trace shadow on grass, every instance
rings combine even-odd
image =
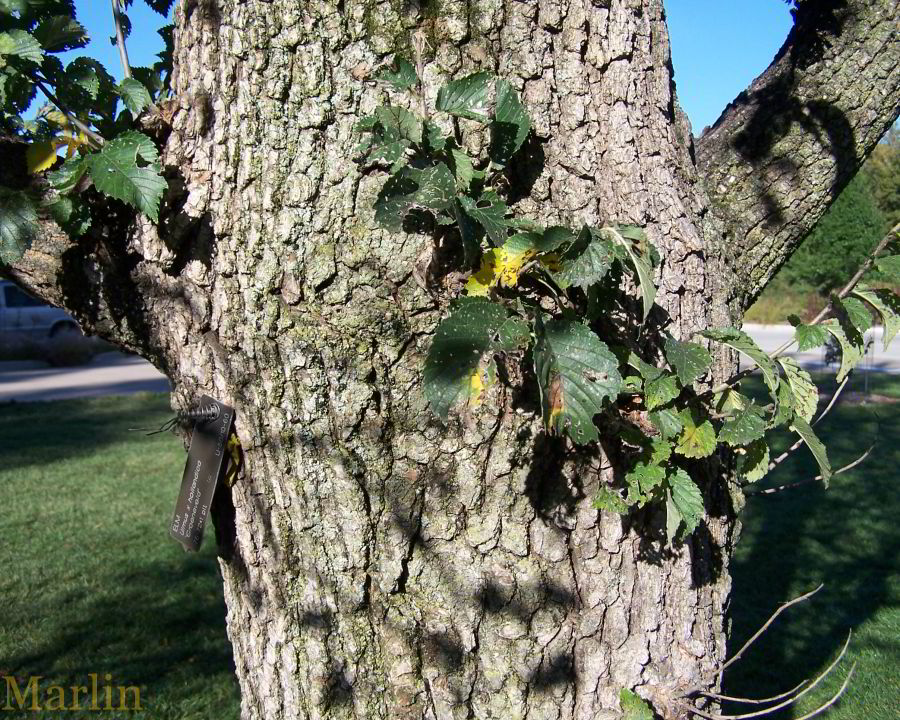
[[[829,490],[813,485],[751,499],[743,517],[744,533],[733,564],[732,649],[737,650],[780,604],[824,582],[825,586],[813,599],[785,613],[726,676],[726,694],[742,697],[761,697],[777,694],[820,672],[836,654],[851,628],[857,629],[879,611],[897,605],[896,582],[900,568],[900,495],[897,491],[896,469],[900,463],[900,405],[883,404],[875,406],[841,405],[816,429],[825,443],[835,469],[855,459],[877,435],[878,444],[870,459],[853,470],[834,478]],[[802,447],[766,481],[772,486],[817,475],[811,455]],[[898,645],[890,636],[882,639],[889,662],[897,662]],[[851,652],[869,651],[879,640],[868,637],[851,645]],[[897,395],[888,389],[889,379],[878,378],[875,391]],[[766,717],[787,719],[798,716],[795,710]],[[776,451],[784,449],[789,441],[780,436]],[[854,691],[852,685],[843,702],[849,705]],[[825,683],[833,692],[837,683]]]
[[[3,467],[8,470],[69,460],[91,455],[108,445],[130,442],[144,438],[144,433],[134,431],[129,428],[156,428],[173,415],[167,393],[142,393],[134,395],[76,399],[51,402],[17,403],[0,403],[0,432]],[[152,438],[147,438],[145,442],[157,442]]]

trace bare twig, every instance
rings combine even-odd
[[[742,698],[724,695],[707,691],[701,691],[697,693],[716,700],[728,701],[745,704],[765,704],[781,700],[794,694],[810,681],[805,679],[792,689],[778,695],[767,698],[758,699]]]
[[[834,704],[843,694],[848,686],[857,666],[857,662],[854,662],[841,686],[830,700],[815,710],[796,719],[799,720],[808,720],[823,712]]]
[[[102,147],[105,142],[103,138],[75,116],[73,113],[69,112],[42,80],[32,75],[32,79],[42,92],[72,124],[76,128],[81,132],[97,147]]]
[[[113,14],[115,27],[117,44],[125,78],[131,78],[132,76],[125,40],[121,18],[121,12],[119,0],[111,0]]]
[[[819,474],[813,478],[809,478],[804,480],[785,484],[777,487],[760,490],[751,489],[746,491],[746,496],[751,496],[768,495],[812,483],[822,481],[823,477]],[[831,476],[835,476],[850,470],[860,464],[867,458],[876,445],[873,443],[859,458],[848,464],[833,472]]]
[[[708,713],[697,709],[688,703],[683,702],[679,704],[691,712],[711,720],[750,720],[754,718],[763,717],[783,708],[790,706],[813,689],[833,671],[846,654],[853,632],[848,632],[847,640],[836,658],[827,668],[795,695],[775,705],[757,711],[732,715],[727,715]],[[808,719],[818,714],[832,705],[844,691],[855,668],[855,663],[838,692],[826,703],[818,708],[812,713],[804,717]],[[809,594],[783,605],[776,614],[786,607],[805,598],[813,593]]]
[[[870,253],[867,259],[860,267],[850,280],[836,295],[837,299],[842,299],[851,293],[863,276],[873,265],[878,256],[894,238],[900,236],[900,222],[891,228]],[[723,392],[756,370],[757,364],[753,362],[753,365],[737,373],[727,380],[697,396],[696,399],[704,398]],[[833,299],[813,318],[809,325],[815,325],[821,322],[833,309]],[[783,354],[796,342],[795,338],[784,343],[768,356],[774,360]]]
[[[418,81],[418,91],[421,113],[424,118],[428,120],[428,114],[424,89],[424,67],[425,63],[424,54],[426,48],[430,46],[425,32],[422,28],[413,33],[411,37]]]

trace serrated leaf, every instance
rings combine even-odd
[[[718,413],[724,414],[728,414],[745,409],[751,402],[748,398],[737,391],[733,388],[728,388],[722,392],[714,395],[713,406]]]
[[[83,47],[88,43],[89,39],[85,28],[70,15],[59,15],[44,19],[35,27],[33,34],[45,51],[55,53]]]
[[[689,534],[694,531],[703,517],[704,507],[702,495],[698,487],[687,473],[682,468],[677,468],[668,476],[668,481],[671,491],[671,497],[672,503],[684,525],[684,535]]]
[[[619,696],[622,713],[622,720],[653,720],[653,713],[647,702],[630,690],[626,688],[621,688]]]
[[[791,404],[794,412],[809,423],[816,413],[819,398],[817,389],[808,372],[799,367],[796,362],[789,358],[779,358],[778,361],[781,365],[785,373],[785,379],[790,389],[791,395]]]
[[[662,409],[648,413],[648,419],[651,423],[660,433],[661,438],[664,440],[672,439],[678,436],[681,432],[683,428],[683,424],[677,412],[669,409]]]
[[[712,362],[712,357],[704,347],[695,343],[679,341],[667,336],[664,342],[664,352],[667,360],[673,368],[682,384],[688,386],[705,373]]]
[[[786,379],[780,383],[775,397],[776,401],[776,408],[770,423],[770,427],[777,427],[785,423],[789,423],[795,415],[793,394]]]
[[[492,76],[486,72],[479,72],[448,83],[439,90],[436,102],[436,109],[457,116],[487,123],[489,119],[489,110],[487,104]]]
[[[842,382],[846,376],[858,363],[862,359],[863,353],[863,349],[860,343],[854,343],[849,340],[844,328],[838,320],[832,319],[821,323],[821,327],[832,335],[837,341],[841,349],[841,364],[836,377],[838,383]]]
[[[67,193],[73,190],[87,170],[87,165],[84,159],[76,156],[65,161],[65,163],[56,170],[48,173],[47,178],[53,188],[61,193]]]
[[[859,299],[852,297],[848,297],[840,300],[841,306],[855,329],[859,332],[861,337],[872,325],[872,318],[871,314],[864,303]]]
[[[682,424],[682,430],[677,440],[675,451],[688,458],[701,458],[709,456],[716,450],[716,436],[715,429],[709,421],[701,416],[695,408],[685,408],[678,413],[678,418]]]
[[[680,395],[680,389],[677,383],[676,377],[662,371],[659,376],[651,380],[645,380],[645,392],[646,406],[648,410],[653,410],[666,404]]]
[[[628,509],[628,505],[619,493],[613,489],[603,485],[598,491],[593,500],[593,506],[599,510],[607,510],[623,515],[627,513]]]
[[[521,147],[530,132],[531,126],[530,118],[515,89],[506,80],[498,79],[495,86],[496,92],[496,99],[494,117],[490,125],[491,139],[489,150],[489,156],[494,163],[504,166],[510,159]]]
[[[406,139],[417,144],[422,143],[423,123],[419,117],[405,109],[397,106],[379,106],[375,111],[375,115],[385,132],[385,136],[387,140]]]
[[[34,36],[24,30],[13,29],[5,32],[0,32],[0,56],[17,57],[34,63],[39,64],[43,57],[43,51],[39,42]]]
[[[506,219],[507,205],[494,191],[485,191],[477,201],[465,195],[459,197],[459,201],[467,215],[479,223],[484,229],[495,245],[503,245],[507,238],[509,223]]]
[[[124,78],[117,88],[117,92],[122,99],[126,107],[135,117],[152,104],[152,99],[149,92],[142,83],[133,78]]]
[[[37,215],[33,200],[24,192],[0,187],[0,263],[11,265],[22,257],[31,244],[39,229]]]
[[[100,88],[101,82],[105,79],[111,80],[111,78],[104,78],[98,71],[96,62],[89,58],[78,58],[67,65],[65,72],[67,81],[79,87],[93,99],[97,98]]]
[[[142,212],[155,222],[158,221],[159,203],[168,185],[160,174],[161,169],[157,150],[150,138],[136,131],[127,131],[104,145],[99,152],[85,157],[83,161],[87,164],[95,187],[101,192],[131,205]]]
[[[176,0],[145,0],[148,5],[156,12],[162,16],[167,17],[170,9]]]
[[[769,448],[764,438],[760,438],[750,444],[746,448],[738,449],[737,462],[737,473],[748,483],[756,482],[763,478],[768,472],[770,460]]]
[[[649,500],[654,489],[662,485],[666,477],[666,470],[658,464],[642,463],[638,463],[624,478],[629,488],[628,501],[641,507]]]
[[[393,232],[398,232],[402,229],[404,217],[416,202],[415,196],[420,186],[412,179],[401,172],[391,176],[381,189],[374,204],[375,214],[375,220],[377,224]]]
[[[407,172],[417,183],[419,187],[415,194],[414,199],[415,204],[430,210],[445,210],[450,208],[455,198],[455,184],[453,176],[448,167],[443,162],[422,170],[409,168]]]
[[[900,284],[900,255],[891,255],[876,259],[875,263],[877,270],[887,277],[889,281],[896,284]]]
[[[795,417],[792,425],[790,429],[798,433],[804,442],[810,450],[819,466],[823,482],[827,488],[832,474],[831,466],[827,456],[827,452],[825,447],[815,434],[809,424],[802,417]]]
[[[643,323],[647,319],[654,302],[656,294],[656,288],[653,282],[652,259],[651,245],[640,229],[633,226],[623,226],[616,228],[608,227],[602,228],[599,232],[619,244],[628,254],[632,268],[637,274],[643,305]],[[624,229],[625,235],[621,234]]]
[[[585,444],[598,438],[597,430],[593,423],[593,416],[601,411],[606,400],[615,398],[622,387],[622,380],[618,370],[618,361],[605,344],[587,326],[569,320],[553,319],[544,324],[538,315],[535,325],[536,344],[534,350],[535,370],[540,389],[544,421],[549,430],[567,434],[576,444]]]
[[[399,91],[403,91],[418,85],[418,78],[415,66],[409,61],[401,56],[396,56],[391,66],[383,68],[377,75],[377,79],[390,85]]]
[[[502,306],[486,300],[476,299],[464,299],[453,308],[449,316],[439,324],[426,358],[423,382],[425,394],[432,411],[444,421],[450,409],[462,396],[469,396],[472,390],[472,378],[486,352],[507,348],[513,341],[515,329],[510,327],[508,313]]]
[[[810,349],[821,347],[826,342],[827,334],[826,330],[819,325],[810,325],[804,324],[796,315],[792,315],[787,318],[795,328],[795,339],[798,345],[798,351],[803,352]]]
[[[703,336],[726,345],[751,358],[759,367],[766,384],[774,395],[778,385],[778,376],[774,361],[744,332],[730,327],[719,328],[707,330],[699,333]]]
[[[741,410],[734,416],[726,420],[719,432],[718,438],[720,442],[725,442],[733,446],[746,445],[764,436],[767,426],[766,420],[762,417],[760,409],[752,405],[748,405],[745,409]]]
[[[561,253],[558,260],[560,269],[552,274],[554,281],[563,289],[572,286],[585,288],[603,279],[611,267],[615,258],[609,239],[591,231],[588,226],[584,226],[567,249]]]
[[[449,157],[454,176],[458,187],[463,190],[467,190],[471,182],[475,175],[472,158],[465,152],[456,148],[450,148],[449,153]]]
[[[883,328],[883,347],[886,351],[890,343],[900,330],[900,299],[891,290],[862,287],[854,290],[853,294],[869,303],[881,315]]]

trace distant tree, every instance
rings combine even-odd
[[[791,283],[803,283],[814,287],[821,292],[826,293],[839,287],[863,261],[887,229],[887,221],[876,201],[868,173],[862,172],[851,181],[812,230],[782,270],[782,276]]]
[[[900,221],[900,127],[895,126],[887,134],[882,142],[878,144],[863,168],[864,173],[870,182],[874,200],[884,215],[887,223],[891,226]]]

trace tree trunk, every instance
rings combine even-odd
[[[674,336],[739,321],[742,310],[722,245],[730,236],[730,211],[711,206],[695,164],[692,132],[676,100],[662,0],[402,2],[398,0],[272,1],[198,0],[177,6],[175,90],[179,102],[164,150],[171,190],[158,230],[142,220],[128,229],[129,245],[67,248],[52,237],[27,255],[17,278],[80,313],[90,326],[154,359],[174,381],[176,406],[191,406],[203,391],[235,407],[246,473],[216,504],[225,591],[245,720],[455,718],[594,720],[619,718],[619,689],[634,688],[664,717],[685,717],[675,702],[686,687],[713,687],[725,652],[725,614],[738,491],[729,485],[725,460],[703,483],[707,518],[685,544],[666,546],[663,509],[650,508],[625,517],[592,509],[592,493],[616,473],[616,437],[608,436],[597,450],[579,452],[543,432],[533,396],[497,386],[480,409],[441,425],[427,409],[421,387],[422,359],[448,293],[420,288],[423,273],[440,286],[440,252],[428,235],[393,235],[375,227],[372,206],[383,176],[360,172],[352,160],[355,121],[385,99],[371,77],[394,51],[410,56],[411,32],[425,32],[429,102],[443,80],[485,68],[517,85],[535,122],[528,161],[515,168],[512,184],[517,212],[546,224],[609,221],[642,225],[662,254],[658,299]],[[730,355],[717,358],[714,381],[734,369]],[[40,270],[49,255],[57,258],[54,271]]]

